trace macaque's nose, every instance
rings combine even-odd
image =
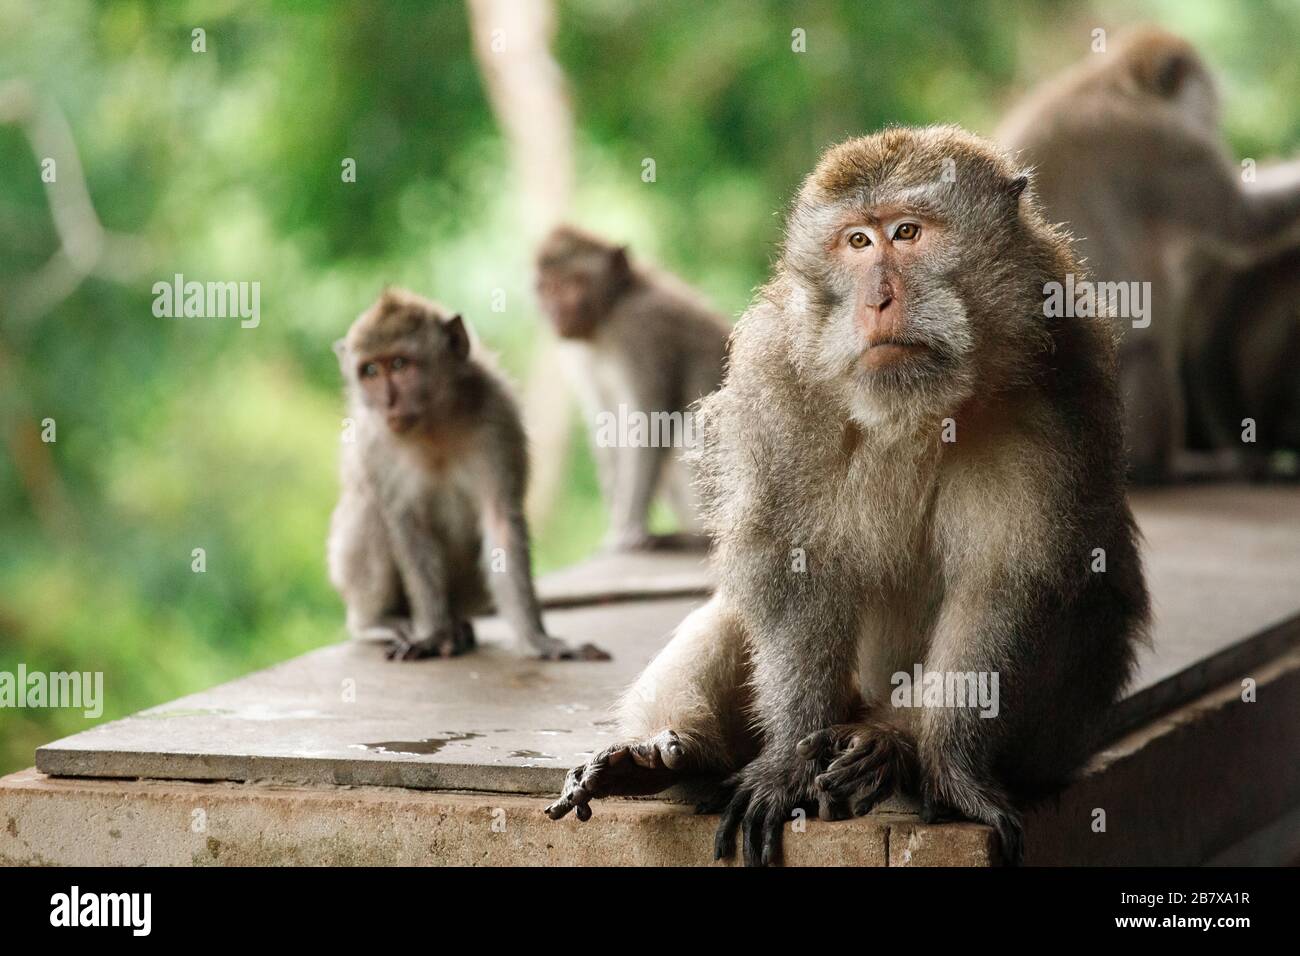
[[[386,399],[387,407],[391,409],[397,405],[398,391],[395,384],[391,378],[386,378]]]
[[[867,308],[872,309],[879,313],[885,312],[894,301],[894,292],[892,285],[888,279],[882,279],[878,284],[874,292],[868,291],[864,297],[864,304]]]

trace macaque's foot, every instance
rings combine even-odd
[[[972,780],[967,774],[945,772],[941,769],[938,773],[927,772],[921,782],[922,809],[920,815],[924,822],[933,822],[951,816],[962,817],[989,825],[995,830],[999,838],[1003,863],[1010,866],[1018,866],[1023,862],[1024,848],[1022,818],[1005,794],[995,785]]]
[[[673,730],[664,730],[655,736],[639,742],[614,745],[595,754],[588,762],[569,771],[560,797],[545,809],[545,813],[556,821],[574,810],[579,820],[585,821],[591,817],[590,800],[613,795],[640,796],[656,793],[672,785],[686,764],[686,745]]]
[[[454,657],[474,648],[476,642],[473,626],[469,621],[461,621],[448,628],[439,630],[424,638],[415,638],[411,631],[404,629],[394,630],[389,640],[388,659],[405,661],[436,657]]]
[[[743,858],[746,866],[763,866],[780,862],[782,835],[785,823],[792,819],[794,809],[815,799],[814,779],[817,767],[814,762],[792,754],[777,756],[769,749],[733,776],[728,782],[736,787],[715,834],[715,859],[720,860],[734,856],[737,831],[743,835]]]
[[[542,634],[540,638],[534,640],[533,644],[542,660],[555,661],[581,660],[588,661],[606,661],[611,659],[611,654],[588,642],[577,646],[557,638]]]
[[[819,816],[827,820],[843,819],[849,815],[860,816],[866,814],[882,799],[894,792],[912,790],[915,786],[919,767],[915,745],[910,736],[899,729],[882,722],[868,721],[860,723],[836,725],[808,736],[797,745],[796,752],[826,769],[814,779],[818,794]]]

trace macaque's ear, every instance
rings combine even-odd
[[[1008,189],[1010,197],[1014,200],[1018,200],[1029,184],[1030,178],[1027,173],[1022,173],[1010,181]]]
[[[442,323],[447,335],[451,352],[456,358],[464,360],[470,353],[470,342],[468,332],[464,324],[463,317],[458,313]]]
[[[1183,53],[1174,53],[1160,58],[1155,67],[1152,78],[1152,86],[1157,93],[1166,98],[1174,98],[1179,91],[1185,79],[1193,67],[1189,60]]]
[[[346,357],[347,351],[346,339],[341,338],[332,343],[332,348],[337,357],[341,360]]]
[[[618,246],[611,251],[610,256],[610,268],[611,274],[621,277],[629,274],[631,270],[626,246]]]

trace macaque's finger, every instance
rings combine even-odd
[[[870,812],[888,793],[887,779],[882,773],[874,784],[868,783],[859,787],[852,802],[852,812],[854,816],[862,816]]]
[[[630,757],[637,765],[649,769],[674,769],[681,764],[685,753],[680,740],[673,730],[665,730],[649,740],[633,746],[628,751]]]
[[[866,763],[868,755],[861,752],[854,752],[838,759],[832,764],[832,768],[820,774],[815,778],[814,783],[818,789],[832,793],[842,789],[848,784],[862,777],[864,773],[869,772],[870,764]]]
[[[766,819],[766,814],[762,805],[752,801],[747,810],[742,826],[743,834],[743,862],[746,867],[761,865],[762,848],[765,839]]]
[[[817,793],[818,811],[818,818],[824,821],[832,821],[846,819],[849,814],[840,801],[828,792],[821,791]]]
[[[818,759],[830,745],[832,738],[832,730],[828,728],[811,734],[800,740],[796,747],[796,754],[800,757],[807,759]]]
[[[750,795],[746,789],[737,789],[723,812],[722,818],[715,833],[715,861],[730,858],[735,855],[736,834],[749,803]]]
[[[763,825],[763,838],[761,855],[759,863],[763,866],[769,866],[780,862],[782,854],[782,842],[786,815],[780,806],[771,806],[767,812]]]
[[[560,797],[543,810],[552,820],[559,820],[576,807],[579,801],[585,797],[585,793],[580,789],[579,782],[586,769],[586,765],[581,765],[568,771]]]
[[[675,731],[667,730],[660,735],[659,752],[664,765],[670,769],[677,769],[683,765],[686,757],[686,749]]]

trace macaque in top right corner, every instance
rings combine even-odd
[[[1120,371],[1130,478],[1149,483],[1200,477],[1265,476],[1273,452],[1300,449],[1300,213],[1300,159],[1263,168],[1256,179],[1231,157],[1219,128],[1219,97],[1207,66],[1189,42],[1149,26],[1128,33],[1033,91],[1004,121],[995,137],[1035,169],[1038,194],[1049,221],[1063,223],[1075,237],[1089,274],[1065,291],[1065,306],[1111,315],[1121,331]]]

